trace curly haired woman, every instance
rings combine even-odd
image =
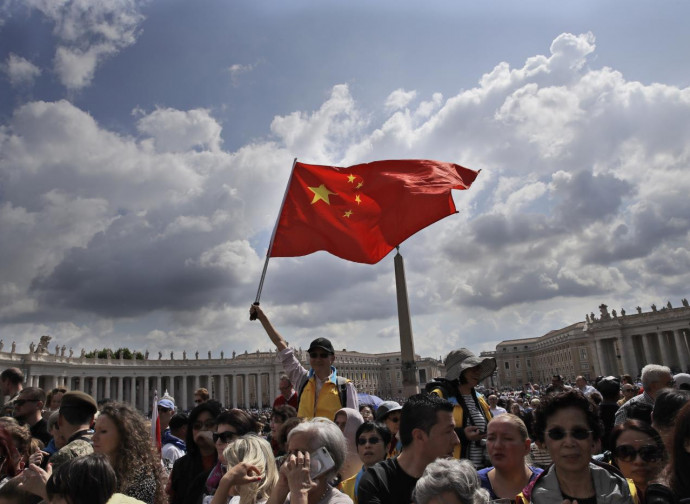
[[[163,474],[160,458],[154,451],[145,419],[129,405],[124,403],[108,403],[102,410],[95,423],[93,438],[93,448],[96,453],[102,453],[107,456],[117,476],[117,491],[150,504],[165,502],[162,483]]]

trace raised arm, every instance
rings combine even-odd
[[[250,307],[250,317],[255,316],[261,323],[264,329],[276,347],[279,352],[287,348],[287,343],[270,322],[268,318],[259,305],[253,304]]]

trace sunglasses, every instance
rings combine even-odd
[[[363,446],[367,444],[368,443],[374,445],[375,445],[382,441],[381,438],[375,436],[371,436],[373,437],[365,438],[362,437],[357,440],[357,444],[361,446]]]
[[[215,432],[212,435],[214,443],[218,441],[220,439],[222,443],[226,444],[232,441],[238,434],[234,432],[228,431],[227,431],[219,433]]]
[[[15,406],[23,406],[25,403],[30,402],[38,402],[38,400],[36,399],[19,399],[14,401]]]
[[[192,426],[194,430],[201,430],[203,429],[208,430],[212,430],[216,425],[215,420],[208,420],[204,422],[195,422]]]
[[[660,460],[662,457],[662,452],[656,445],[646,445],[636,449],[630,445],[619,445],[613,450],[613,454],[616,459],[626,462],[633,462],[636,458],[638,454],[643,461],[648,462],[654,462]]]
[[[330,355],[329,353],[321,352],[310,352],[309,354],[310,358],[316,359],[317,358],[325,359],[330,357]]]
[[[565,438],[568,433],[576,440],[584,440],[588,438],[593,431],[582,427],[577,427],[569,431],[559,427],[555,427],[547,431],[549,438],[556,441]]]

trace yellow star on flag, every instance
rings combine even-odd
[[[347,218],[349,218],[353,212],[351,210],[347,210],[344,214],[343,216]]]
[[[322,200],[326,202],[326,204],[330,205],[329,196],[337,193],[332,192],[326,188],[324,184],[322,184],[318,187],[309,187],[307,188],[315,194],[311,202],[312,205],[318,201]]]
[[[363,186],[363,182],[359,182],[356,186],[357,189],[361,188]]]
[[[356,201],[358,205],[361,204],[361,199],[359,194],[358,193],[355,197],[355,203]]]
[[[350,174],[349,176],[348,174],[348,181],[349,183],[353,183],[356,177],[354,175]]]

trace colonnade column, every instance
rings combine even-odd
[[[246,372],[244,375],[244,398],[245,406],[244,404],[245,409],[249,409],[249,376]]]
[[[237,408],[237,376],[238,375],[235,374],[231,375],[232,383],[231,387],[232,397],[232,404],[233,408]]]
[[[199,375],[197,374],[195,374],[194,379],[194,389],[195,391],[199,389],[200,388],[199,383],[200,385],[199,379]]]
[[[159,374],[157,377],[156,375],[156,391],[159,397],[159,398],[163,395],[163,391],[161,390],[162,386],[162,378]]]
[[[111,396],[111,377],[107,376],[109,377],[105,377],[104,394],[104,398],[110,398]]]
[[[638,369],[634,353],[634,348],[633,344],[632,337],[628,335],[619,337],[619,343],[622,347],[623,366],[624,368],[623,373],[628,373],[632,375],[636,375],[636,370]]]
[[[213,394],[213,375],[208,375],[207,378],[207,386],[210,397],[214,397]]]
[[[143,379],[142,392],[142,409],[147,415],[148,413],[149,391],[149,377],[145,376]]]
[[[173,376],[169,376],[169,388],[168,392],[170,396],[174,398],[175,396],[175,377]]]
[[[97,388],[98,378],[96,377],[91,377],[91,390],[90,395],[96,399],[97,399]]]
[[[178,401],[178,407],[183,410],[187,410],[187,393],[188,395],[187,386],[187,376],[183,374],[182,379],[182,396]]]
[[[680,367],[682,372],[686,372],[690,366],[690,357],[688,347],[685,340],[685,335],[682,328],[677,330],[673,331],[673,334],[678,354]]]
[[[118,389],[117,392],[117,399],[120,403],[124,401],[124,377],[118,377],[117,384]]]
[[[597,354],[597,358],[599,369],[598,375],[607,375],[609,372],[608,368],[608,363],[605,356],[605,351],[604,346],[602,340],[595,340],[595,345]]]
[[[670,346],[667,342],[667,337],[662,330],[662,332],[657,333],[657,338],[659,342],[659,346],[661,351],[662,361],[670,367],[676,362],[675,358],[672,354]]]
[[[262,392],[262,373],[260,372],[258,373],[257,374],[257,407],[260,411],[263,407]]]
[[[221,404],[224,406],[226,405],[225,388],[225,375],[221,374],[219,378],[220,382],[219,384],[220,400]]]
[[[136,393],[136,384],[137,380],[136,376],[132,376],[130,379],[130,403],[135,410],[137,408]]]
[[[85,376],[81,376],[79,379],[79,391],[84,392],[85,390],[85,382],[86,378]]]
[[[642,334],[641,337],[642,342],[645,356],[646,363],[653,363],[653,355],[651,345],[648,338],[649,338],[647,334]]]

